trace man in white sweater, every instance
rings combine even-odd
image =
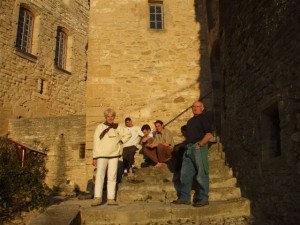
[[[135,168],[134,164],[135,162],[134,158],[135,154],[138,149],[137,146],[140,141],[141,137],[144,135],[139,126],[134,126],[131,118],[129,117],[128,116],[125,120],[125,124],[126,126],[129,130],[131,134],[131,138],[123,145],[123,162],[124,176],[127,176],[131,169],[134,174],[136,168]]]

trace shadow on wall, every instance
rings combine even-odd
[[[68,182],[66,176],[65,172],[66,168],[66,149],[65,138],[63,133],[61,133],[58,138],[57,147],[56,146],[57,154],[57,165],[55,177],[57,178],[57,183],[59,184],[63,184],[67,182]]]
[[[199,47],[200,59],[199,58],[200,66],[200,70],[198,79],[200,92],[199,95],[199,99],[203,97],[203,96],[207,96],[202,100],[207,110],[212,111],[213,108],[212,91],[211,73],[210,68],[210,58],[208,48],[207,25],[206,13],[206,9],[204,1],[200,0],[195,0],[194,4],[195,10],[195,19],[200,25],[199,34],[198,32],[198,37],[200,45]]]

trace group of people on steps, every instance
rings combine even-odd
[[[104,112],[105,122],[98,125],[94,133],[93,142],[93,164],[97,169],[95,175],[94,197],[91,206],[98,206],[103,204],[102,196],[104,187],[104,182],[106,177],[107,205],[118,205],[116,198],[117,175],[119,158],[123,156],[123,167],[124,171],[123,176],[127,176],[129,172],[135,172],[136,168],[134,158],[135,155],[138,150],[138,144],[142,145],[140,151],[144,156],[145,161],[141,166],[143,167],[152,165],[157,168],[161,168],[164,163],[168,163],[172,158],[178,161],[177,166],[179,180],[178,193],[178,198],[171,203],[176,204],[191,204],[195,207],[201,207],[209,204],[208,198],[209,188],[208,153],[208,143],[212,136],[212,126],[210,117],[204,112],[204,104],[198,100],[193,103],[191,107],[193,115],[181,129],[181,131],[185,139],[184,142],[176,146],[179,149],[174,150],[174,143],[172,132],[165,128],[161,119],[154,122],[155,130],[152,134],[150,126],[146,124],[141,127],[133,125],[133,121],[129,117],[125,119],[125,126],[115,123],[116,112],[112,109],[106,109]],[[192,188],[196,191],[191,202],[191,193]]]

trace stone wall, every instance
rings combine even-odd
[[[201,45],[198,33],[203,29],[197,19],[195,1],[172,0],[154,1],[163,3],[164,13],[164,29],[160,30],[149,29],[149,10],[148,1],[139,1],[133,0],[125,1],[113,0],[108,2],[103,0],[95,0],[91,2],[89,36],[87,96],[87,151],[91,150],[92,136],[97,122],[104,120],[103,111],[110,106],[117,111],[117,122],[124,123],[124,117],[131,116],[135,124],[140,125],[148,122],[153,128],[153,122],[157,119],[167,122],[191,105],[194,100],[198,99],[200,95],[207,94],[201,92],[199,86],[200,78],[208,75],[202,73],[200,66],[201,57],[200,52]],[[181,125],[185,124],[187,119],[192,115],[189,111],[167,127],[173,131],[179,133]]]
[[[85,113],[86,71],[86,56],[88,21],[88,1],[84,0],[55,1],[51,0],[44,1],[38,0],[34,1],[28,0],[2,0],[0,11],[1,16],[0,37],[0,83],[0,135],[6,134],[8,127],[8,120],[11,118],[28,118],[43,117],[65,115],[81,115]],[[17,50],[15,46],[18,22],[19,10],[21,3],[34,14],[34,23],[32,49],[31,55],[25,54]],[[54,64],[56,37],[56,31],[59,26],[64,28],[68,34],[68,47],[67,66],[66,71],[58,69]],[[39,80],[43,80],[43,91],[41,93],[38,87]]]
[[[46,166],[48,171],[46,179],[47,185],[51,188],[54,186],[60,187],[63,191],[73,191],[75,186],[79,186],[81,190],[85,190],[88,178],[86,172],[85,158],[83,154],[80,154],[80,150],[85,145],[85,116],[70,116],[54,117],[25,119],[26,118],[18,119],[11,119],[9,122],[9,126],[10,138],[33,149],[47,153]]]
[[[300,45],[299,20],[299,5],[296,0],[286,1],[235,1],[220,1],[221,25],[221,38],[220,42],[221,56],[221,81],[223,85],[224,100],[223,105],[222,141],[224,145],[228,163],[232,166],[239,181],[244,195],[251,200],[253,214],[258,224],[295,224],[300,218],[299,207],[300,201],[300,102],[299,49]]]

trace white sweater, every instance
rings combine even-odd
[[[124,142],[124,147],[134,146],[138,146],[137,145],[139,142],[142,136],[144,135],[139,126],[134,126],[130,127],[127,127],[127,130],[128,128],[132,136],[131,137],[125,144]]]
[[[97,127],[94,134],[93,143],[93,158],[95,159],[101,157],[119,157],[120,155],[121,146],[120,141],[124,143],[128,141],[130,139],[131,135],[130,131],[125,127],[119,124],[117,129],[115,129],[111,128],[104,136],[100,141],[99,137],[103,130],[104,130],[109,127],[103,123],[102,123],[97,126]]]

